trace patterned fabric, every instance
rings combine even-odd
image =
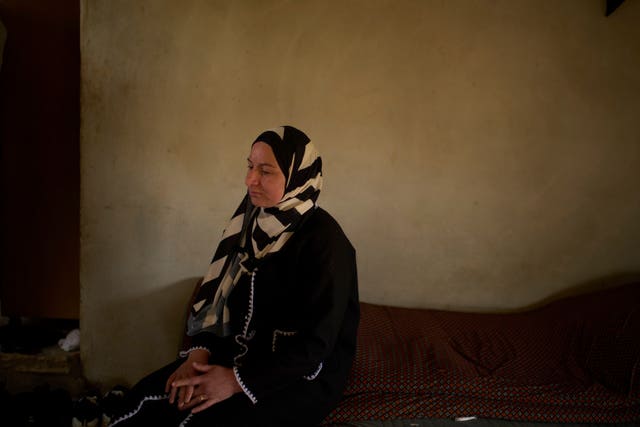
[[[614,423],[640,421],[640,282],[629,285],[557,301],[530,311],[505,314],[481,314],[400,308],[363,304],[356,357],[344,399],[326,420],[326,424],[365,420],[477,417],[521,421],[576,423]]]
[[[261,260],[281,249],[314,208],[322,186],[322,161],[313,144],[303,132],[290,126],[284,126],[261,133],[254,142],[262,141],[270,146],[286,178],[285,193],[282,199],[276,206],[268,208],[256,208],[251,203],[250,198],[246,195],[227,226],[200,288],[194,300],[187,324],[187,335],[192,336],[202,331],[212,332],[219,336],[227,336],[231,334],[229,310],[226,303],[229,295],[242,275],[253,272]]]

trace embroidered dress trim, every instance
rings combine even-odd
[[[313,380],[318,376],[321,371],[323,367],[323,363],[321,361],[316,371],[312,374],[307,376],[304,376],[303,378],[309,381]]]
[[[243,336],[247,338],[248,330],[249,326],[252,318],[254,306],[254,290],[255,278],[258,270],[257,268],[252,271],[250,290],[248,313],[245,317],[245,323],[243,329]]]
[[[211,351],[207,348],[203,346],[195,346],[188,349],[189,350],[184,350],[179,352],[179,357],[183,358],[186,357],[192,352],[196,350],[204,350],[208,352],[211,356]]]
[[[234,338],[236,342],[242,347],[242,351],[234,357],[234,366],[242,366],[240,359],[246,355],[248,351],[248,347],[247,343],[253,338],[255,331],[249,332],[249,328],[252,318],[254,306],[254,287],[256,274],[258,269],[257,268],[253,270],[251,279],[249,300],[248,311],[245,317],[245,322],[243,327],[242,334],[237,334]]]
[[[180,423],[178,427],[185,427],[189,421],[190,421],[193,416],[193,413],[189,413],[189,415]]]
[[[295,331],[285,331],[277,329],[273,331],[272,346],[272,352],[276,352],[276,344],[277,338],[279,335],[288,337],[289,336],[293,336],[297,334],[297,332]]]
[[[254,394],[250,391],[242,380],[239,374],[238,367],[233,366],[233,370],[234,374],[237,381],[246,396],[250,399],[253,404],[257,404],[257,400]]]
[[[145,402],[150,401],[155,401],[168,399],[169,395],[165,394],[163,395],[157,395],[147,396],[142,399],[139,404],[137,408],[121,417],[116,420],[109,425],[109,427],[113,427],[121,422],[126,420],[136,415],[141,409]]]

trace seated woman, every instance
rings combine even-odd
[[[129,393],[125,412],[114,417],[111,426],[316,426],[340,400],[354,356],[359,312],[355,251],[336,221],[316,203],[322,184],[321,158],[309,138],[297,128],[285,126],[261,133],[251,146],[245,183],[248,191],[224,232],[207,273],[191,307],[187,328],[192,344],[176,361],[144,378]]]

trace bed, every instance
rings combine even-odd
[[[525,311],[496,314],[484,314],[394,307],[362,303],[357,352],[343,401],[323,422],[324,426],[395,427],[457,426],[462,422],[470,426],[526,426],[555,424],[582,425],[637,425],[640,420],[640,281],[561,299]]]

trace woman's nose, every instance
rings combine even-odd
[[[259,181],[259,177],[256,170],[248,170],[247,173],[245,182],[246,186],[257,185]]]

